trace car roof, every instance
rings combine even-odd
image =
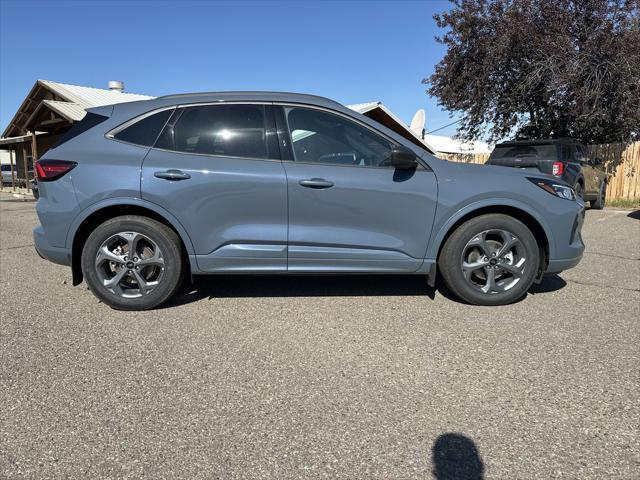
[[[288,92],[258,91],[226,91],[224,92],[203,92],[175,94],[158,97],[155,100],[164,101],[169,100],[176,103],[185,104],[193,103],[223,101],[251,101],[284,102],[310,104],[335,108],[336,106],[345,107],[337,102],[328,98],[316,95]]]

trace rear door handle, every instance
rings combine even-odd
[[[171,169],[170,170],[154,172],[155,177],[168,180],[184,180],[192,178],[188,173],[185,173],[179,170]]]
[[[313,178],[309,179],[299,180],[299,184],[304,187],[318,189],[330,188],[330,187],[334,186],[334,183],[321,178]]]

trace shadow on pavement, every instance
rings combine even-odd
[[[436,291],[448,299],[461,303],[446,287],[439,277],[436,290],[428,285],[424,275],[211,275],[195,276],[193,284],[186,283],[171,300],[165,304],[164,309],[195,302],[203,299],[224,298],[287,297],[354,296],[424,296],[434,300]],[[533,294],[553,292],[564,287],[567,283],[555,274],[544,278],[542,283],[531,288],[529,293]]]
[[[433,476],[435,480],[484,480],[484,465],[480,456],[478,449],[473,441],[464,435],[457,433],[447,433],[438,437],[433,446],[432,451]]]
[[[629,213],[627,216],[633,219],[640,220],[640,210],[636,210],[634,211]]]
[[[552,274],[545,276],[540,284],[533,284],[529,291],[530,294],[548,293],[553,292],[559,290],[563,288],[567,285],[566,281],[559,276],[555,274]]]
[[[178,306],[207,298],[293,297],[342,296],[424,296],[434,299],[436,290],[427,285],[426,277],[419,275],[310,275],[306,276],[288,275],[213,275],[196,277],[193,285],[186,285],[167,303],[166,307]]]

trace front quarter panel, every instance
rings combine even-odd
[[[521,172],[503,167],[461,164],[440,164],[438,160],[433,166],[438,177],[439,187],[438,207],[433,230],[427,253],[426,259],[436,259],[442,242],[451,228],[464,216],[482,208],[501,206],[516,208],[526,212],[540,224],[546,235],[549,242],[549,255],[551,259],[562,258],[572,254],[567,249],[571,242],[571,232],[575,218],[583,208],[580,204],[553,196],[527,180],[527,176]]]

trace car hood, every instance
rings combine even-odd
[[[564,181],[553,176],[541,172],[536,168],[516,168],[498,165],[476,164],[449,161],[436,158],[429,155],[428,158],[423,157],[432,169],[438,178],[438,181],[445,181],[454,179],[458,177],[470,175],[481,179],[490,178],[497,181],[510,182],[516,182],[527,177],[531,177],[546,178],[565,185]]]

